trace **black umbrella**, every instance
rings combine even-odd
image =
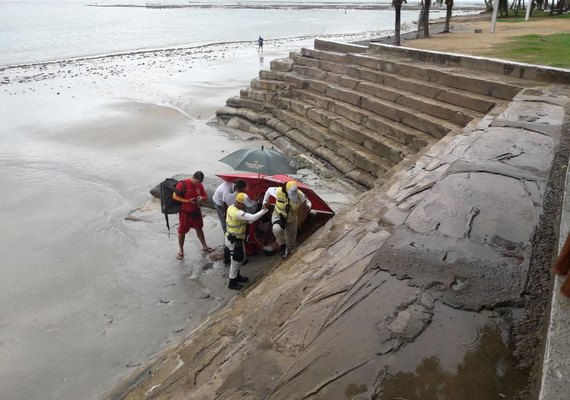
[[[293,159],[274,149],[264,149],[263,145],[261,149],[257,148],[244,148],[236,151],[218,160],[229,165],[236,170],[251,172],[267,175],[286,174],[293,174],[297,172],[297,163]]]

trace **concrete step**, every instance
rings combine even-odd
[[[268,120],[274,116],[270,113],[258,112],[250,109],[244,108],[239,108],[228,106],[224,106],[216,111],[216,115],[220,117],[225,117],[238,116],[246,119],[256,124],[265,125]]]
[[[288,129],[284,129],[286,133],[284,135],[293,142],[301,146],[330,164],[349,178],[362,185],[370,189],[374,186],[378,178],[370,173],[362,170],[345,158],[341,156],[318,141],[305,134],[299,130],[292,127],[277,118],[273,119],[278,120],[283,130],[283,125],[287,125]]]
[[[368,82],[360,82],[355,89],[364,93],[370,94],[376,97],[396,103],[432,116],[440,118],[451,122],[456,125],[463,126],[467,125],[474,117],[479,118],[483,117],[483,114],[477,112],[469,111],[463,108],[449,104],[445,104],[437,100],[432,100],[427,98],[391,88],[386,86]]]
[[[325,61],[337,63],[342,64],[346,64],[346,57],[347,53],[343,53],[330,51],[326,51],[314,49],[302,48],[300,53],[303,57],[307,57]]]
[[[280,80],[273,80],[257,78],[253,78],[250,83],[251,88],[259,90],[271,91],[275,92],[282,91],[288,91],[288,83]]]
[[[293,111],[285,110],[275,110],[273,113],[274,116],[313,139],[321,143],[331,150],[348,160],[357,167],[377,177],[381,176],[394,164],[377,155],[363,146],[355,143],[345,138]]]
[[[380,71],[365,67],[359,66],[349,66],[347,72],[348,76],[367,81],[392,87],[397,90],[402,90],[413,93],[440,101],[446,104],[451,104],[480,113],[486,113],[492,109],[495,105],[500,100],[489,96],[474,93],[459,89],[450,88],[443,85],[432,82],[426,82],[410,77],[384,71]]]
[[[433,144],[435,140],[431,135],[413,128],[395,122],[386,118],[377,115],[342,101],[333,100],[313,92],[293,90],[293,96],[298,98],[306,102],[327,110],[345,118],[350,121],[371,130],[376,134],[384,136],[411,148],[417,152],[429,144]]]
[[[231,107],[238,108],[246,108],[254,110],[260,112],[267,112],[270,107],[266,107],[265,104],[269,104],[260,101],[249,98],[245,98],[238,96],[234,96],[227,99],[226,104]]]
[[[416,152],[403,144],[381,134],[364,127],[326,109],[305,101],[298,99],[282,99],[282,106],[299,114],[319,124],[337,134],[353,142],[362,146],[371,151],[380,157],[385,158],[389,163],[394,164],[399,163],[402,159],[411,154]]]
[[[476,72],[463,69],[459,69],[445,68],[431,64],[403,59],[387,59],[378,54],[371,54],[347,54],[347,63],[366,67],[377,70],[395,73],[401,76],[408,76],[428,82],[432,82],[449,87],[498,98],[504,100],[511,100],[523,87],[494,80],[488,77],[483,78],[473,75]]]
[[[369,111],[402,124],[412,127],[429,134],[436,138],[441,138],[454,129],[462,128],[462,126],[443,119],[426,114],[400,104],[395,103],[368,95],[364,95],[358,91],[331,84],[324,81],[320,81],[309,79],[308,89],[323,94],[332,99],[345,102]]]
[[[258,75],[260,79],[271,80],[282,81],[285,74],[285,72],[278,71],[264,70],[260,70]]]
[[[312,78],[327,80],[332,79],[331,82],[340,83],[333,77],[326,73],[335,70],[345,70],[347,76],[358,79],[391,86],[395,88],[428,97],[450,104],[459,106],[482,113],[487,113],[496,103],[496,98],[481,93],[441,84],[437,82],[411,78],[415,75],[403,75],[397,71],[390,72],[376,68],[369,68],[367,63],[362,60],[367,60],[366,54],[358,54],[360,64],[350,64],[351,59],[348,54],[334,58],[347,64],[345,69],[341,67],[335,68],[326,63],[326,70],[321,69],[320,57],[326,58],[327,52],[315,50],[310,51],[303,48],[301,54],[312,55],[313,61],[305,61],[293,66],[293,70],[300,74],[306,75],[311,72],[306,69],[311,68],[322,71],[322,78],[312,74]],[[299,61],[299,54],[297,54],[295,59]]]
[[[325,146],[319,141],[312,138],[299,130],[292,127],[278,118],[270,118],[267,123],[271,128],[285,136],[296,144],[310,151],[332,165],[335,168],[350,178],[368,188],[372,188],[377,180],[377,177],[357,167],[347,159]]]
[[[240,97],[246,99],[250,99],[258,101],[267,104],[272,105],[277,104],[279,98],[279,94],[275,92],[271,91],[264,90],[260,90],[249,88],[240,90]]]
[[[300,53],[292,53],[290,56],[296,65],[306,66],[315,68],[341,75],[346,75],[347,64],[341,64],[336,62],[321,60],[304,56]]]
[[[463,127],[475,117],[479,118],[483,117],[483,113],[421,95],[416,94],[410,91],[393,88],[387,85],[379,84],[348,76],[338,75],[330,72],[322,71],[312,67],[293,65],[293,71],[309,78],[325,81],[331,83],[373,95],[376,97],[394,102],[433,116],[448,120]],[[490,103],[490,107],[495,103]]]
[[[361,96],[360,107],[366,110],[374,112],[376,114],[419,130],[429,134],[438,139],[442,138],[452,131],[463,127],[453,123],[431,115],[419,112],[413,109],[401,105],[396,107],[394,103],[368,96]]]
[[[427,133],[437,138],[441,138],[454,129],[460,128],[464,126],[426,113],[420,112],[404,105],[376,98],[375,96],[363,95],[361,92],[336,85],[323,81],[307,78],[308,85],[307,89],[339,101],[342,101],[367,110],[397,122],[410,126]]]
[[[302,56],[316,60],[325,60],[329,62],[335,62],[349,66],[353,64],[377,70],[396,73],[401,76],[414,77],[425,82],[439,83],[449,87],[502,99],[509,100],[522,89],[522,84],[517,83],[513,78],[509,82],[505,82],[503,76],[493,79],[494,74],[486,74],[485,79],[480,75],[484,72],[471,70],[466,68],[457,68],[445,67],[435,64],[391,56],[387,59],[380,53],[374,51],[358,54],[350,53],[338,53],[320,50],[303,49],[296,56]],[[303,65],[321,66],[322,64],[305,62]],[[325,71],[334,71],[329,64],[325,64]]]

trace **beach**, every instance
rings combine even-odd
[[[87,58],[4,68],[0,90],[0,114],[3,124],[0,164],[5,172],[0,180],[1,192],[10,194],[0,208],[3,225],[0,231],[3,261],[0,285],[0,387],[6,399],[51,399],[102,398],[103,394],[164,348],[179,343],[212,312],[228,302],[236,294],[227,290],[227,270],[220,261],[222,234],[214,211],[205,209],[205,232],[208,244],[218,250],[210,255],[203,253],[193,232],[187,237],[185,261],[176,261],[176,227],[169,237],[157,202],[148,191],[166,177],[202,170],[209,179],[217,173],[233,172],[230,167],[216,160],[241,147],[268,145],[264,140],[237,131],[225,132],[207,122],[228,97],[238,94],[262,68],[268,69],[270,60],[312,43],[312,37],[269,42],[260,56],[253,43],[225,44]],[[349,203],[361,191],[341,177],[325,180],[306,168],[296,176],[312,186],[336,211]],[[276,259],[259,255],[243,271],[253,279],[270,269]]]
[[[200,251],[200,245],[193,232],[187,236],[185,260],[177,261],[176,226],[169,237],[158,201],[149,194],[150,189],[167,177],[202,170],[208,179],[233,170],[217,160],[238,148],[270,145],[260,137],[207,124],[215,111],[256,77],[260,69],[269,69],[270,61],[312,44],[315,37],[344,41],[366,41],[387,34],[392,23],[393,11],[364,17],[364,10],[312,10],[299,19],[299,10],[279,10],[279,24],[272,24],[277,10],[219,11],[210,19],[198,16],[191,24],[175,10],[122,9],[70,6],[71,0],[57,5],[35,3],[34,19],[20,13],[24,3],[6,2],[0,21],[2,42],[0,61],[0,117],[2,121],[0,164],[5,172],[0,179],[1,192],[8,194],[0,207],[0,251],[3,257],[0,286],[0,390],[6,399],[98,399],[166,348],[180,343],[216,310],[231,301],[235,293],[227,290],[227,269],[221,262],[222,235],[215,212],[205,209],[204,230],[208,244],[217,250],[210,255]],[[338,212],[364,190],[333,170],[317,171],[302,168],[296,176],[310,185]],[[243,272],[255,280],[277,264],[277,258],[255,256]],[[267,37],[263,54],[257,52],[255,39],[260,31]],[[409,10],[402,19],[407,30],[418,12]]]

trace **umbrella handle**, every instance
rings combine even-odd
[[[256,195],[260,194],[258,193],[260,180],[260,173],[258,173],[256,188],[256,192],[255,190]],[[263,147],[262,145],[262,149],[263,151]]]

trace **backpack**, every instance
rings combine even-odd
[[[160,183],[160,189],[161,211],[165,216],[166,224],[169,233],[170,235],[170,229],[168,215],[173,214],[179,213],[181,208],[182,203],[179,202],[173,199],[173,193],[175,193],[179,196],[184,197],[186,190],[186,188],[183,180],[184,190],[181,192],[176,189],[176,184],[177,185],[179,181],[173,178],[168,178]]]

